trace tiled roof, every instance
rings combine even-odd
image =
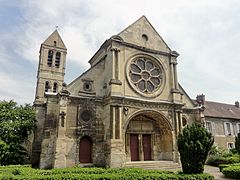
[[[228,118],[235,119],[240,119],[240,108],[235,106],[235,105],[221,103],[208,101],[206,101],[204,102],[205,110],[204,112],[205,116],[210,117]]]

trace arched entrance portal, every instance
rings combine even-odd
[[[92,142],[90,137],[89,136],[85,136],[81,138],[79,148],[79,159],[80,163],[91,163],[92,161]]]
[[[128,161],[148,161],[155,160],[153,161],[166,160],[173,160],[173,139],[171,126],[167,120],[160,114],[156,112],[152,111],[145,112],[139,113],[131,118],[128,124],[126,131],[126,153]]]

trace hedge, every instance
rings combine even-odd
[[[222,174],[223,173],[225,177],[236,179],[240,179],[240,165],[229,165],[228,167],[224,167],[222,170]]]
[[[192,174],[187,175],[182,173],[175,173],[171,171],[151,170],[146,170],[135,168],[114,168],[116,169],[108,168],[107,169],[101,168],[82,168],[76,167],[70,168],[58,169],[46,170],[34,169],[28,166],[0,166],[0,179],[35,179],[39,180],[41,179],[45,180],[52,179],[70,179],[93,180],[134,180],[164,180],[205,180],[207,179],[212,180],[215,178],[208,174],[198,174],[190,175]]]
[[[230,164],[239,163],[240,161],[240,156],[238,155],[235,155],[226,157],[222,156],[215,156],[209,157],[208,161],[207,159],[207,164],[210,165],[218,167],[221,164]]]

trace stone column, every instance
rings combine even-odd
[[[176,138],[178,136],[179,130],[179,119],[178,112],[179,111],[175,110],[175,128]]]
[[[174,144],[173,149],[174,147],[174,160],[175,162],[179,162],[180,161],[180,157],[178,152],[177,141],[179,130],[179,119],[178,112],[179,111],[175,110],[175,117],[174,115],[175,119],[175,129],[174,133],[175,135],[173,140]]]
[[[182,113],[183,112],[179,111],[178,112],[179,126],[179,131],[181,132],[183,127],[182,118]]]
[[[112,106],[112,139],[115,139],[115,116],[116,118],[115,113],[115,108],[117,107]]]
[[[112,55],[112,80],[115,79],[115,73],[116,75],[115,70],[115,48],[113,48],[111,49]]]
[[[174,79],[175,89],[179,89],[178,84],[177,71],[177,63],[176,61],[173,65],[174,73]]]
[[[66,166],[66,161],[67,141],[65,133],[66,133],[66,127],[67,111],[67,107],[69,92],[65,89],[63,89],[60,93],[60,108],[58,124],[57,129],[57,134],[56,147],[54,164],[54,168],[65,168]],[[63,88],[65,88],[64,86]]]
[[[175,79],[174,73],[173,62],[170,62],[170,69],[172,80],[172,89],[175,89],[175,80],[174,77]]]
[[[122,114],[123,110],[122,109],[124,108],[120,107],[119,108],[119,139],[122,139]]]
[[[110,167],[122,167],[124,164],[126,159],[126,155],[124,146],[124,142],[122,138],[121,131],[121,115],[122,111],[120,110],[123,109],[119,106],[111,106],[112,110],[112,115],[111,120],[112,124],[111,127],[112,135],[110,141],[110,156],[109,161],[108,163]]]
[[[115,73],[115,79],[118,80],[119,80],[120,75],[119,62],[119,54],[120,50],[116,48],[115,51],[115,60],[116,64],[115,67],[115,71],[116,75]]]
[[[121,81],[119,80],[120,76],[120,72],[119,65],[120,67],[119,58],[119,54],[120,50],[117,48],[111,48],[112,56],[112,75],[111,79],[109,83],[110,85],[114,84],[115,85],[122,85]]]

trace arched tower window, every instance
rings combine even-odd
[[[56,52],[55,65],[57,67],[61,66],[60,65],[61,53],[60,52]]]
[[[48,58],[47,62],[48,66],[52,66],[53,52],[54,51],[50,50],[48,52]]]
[[[50,85],[48,81],[46,81],[45,84],[45,92],[48,92],[49,88],[50,90]]]
[[[53,92],[56,93],[58,90],[58,85],[55,81],[53,88]]]

